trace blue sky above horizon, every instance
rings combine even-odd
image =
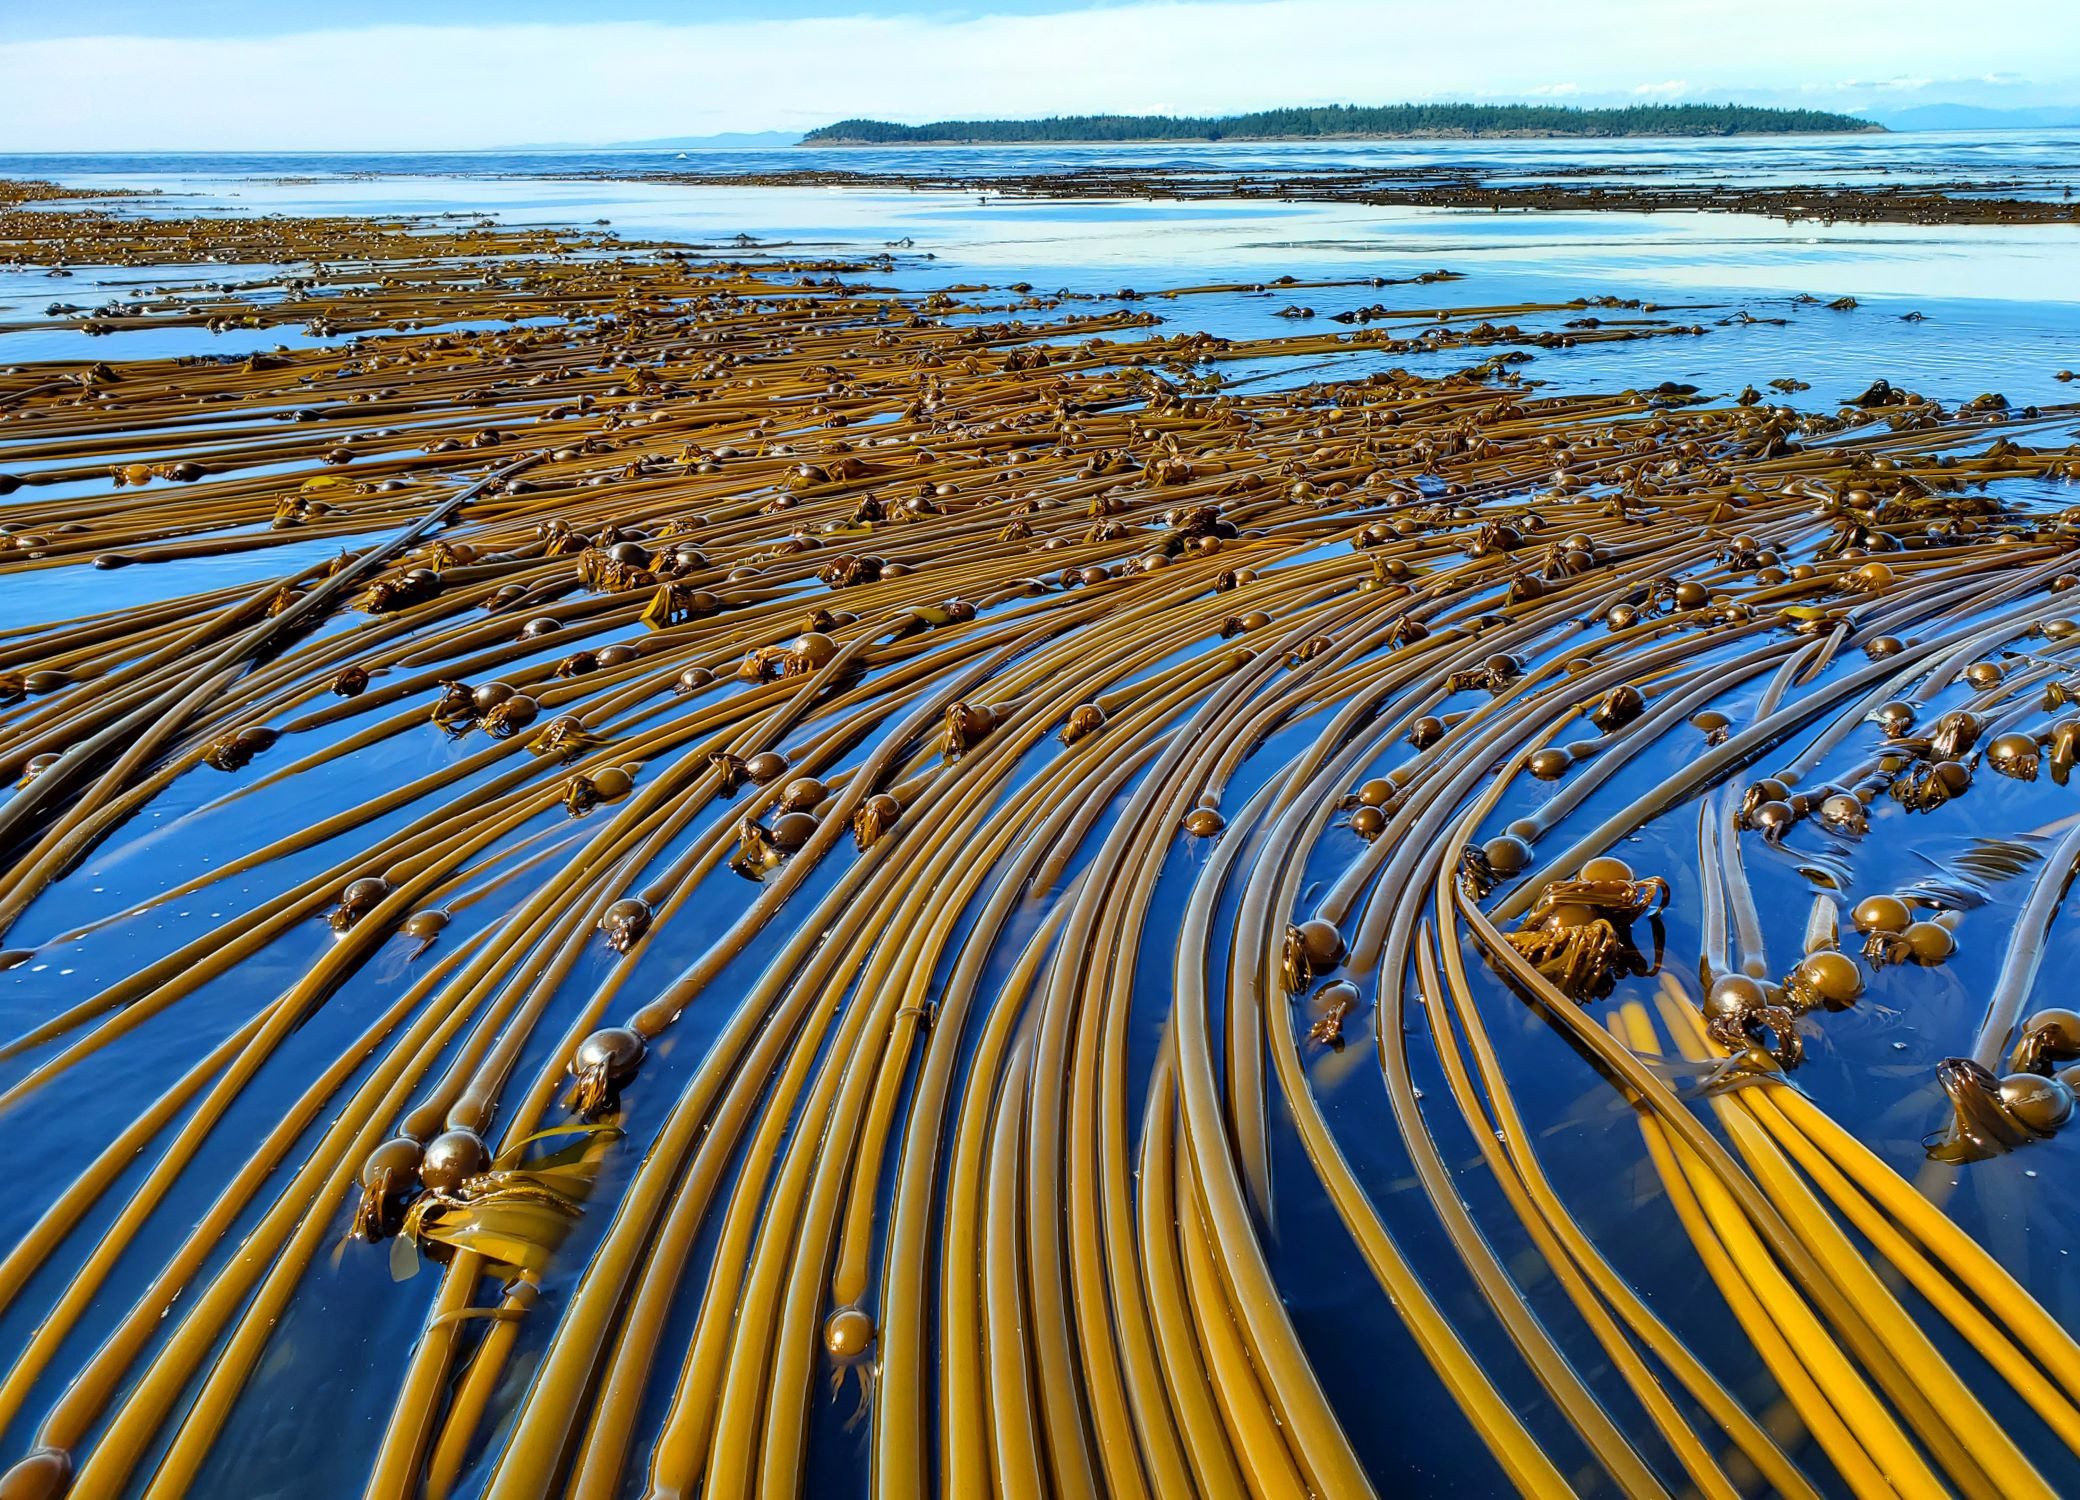
[[[322,7],[247,0],[0,0],[0,151],[168,149],[438,149],[544,142],[590,143],[734,131],[799,130],[856,114],[896,120],[1092,112],[1221,113],[1273,106],[1424,99],[1599,104],[1725,100],[1879,113],[1941,102],[2008,108],[2080,104],[2080,0],[2014,0],[1994,10],[1936,0],[1602,0],[1204,0],[906,0],[380,0]]]
[[[982,4],[940,4],[927,0],[659,0],[605,0],[574,6],[570,0],[357,0],[349,6],[270,4],[262,0],[76,0],[63,6],[28,0],[0,0],[0,41],[122,35],[223,38],[287,34],[389,25],[474,26],[573,23],[575,12],[597,21],[683,24],[729,20],[790,19],[906,15],[964,18],[992,15],[1028,15],[1114,7],[1134,0],[1088,0],[1080,5],[1057,0],[1003,0]]]

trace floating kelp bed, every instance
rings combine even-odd
[[[2080,223],[2080,204],[2054,179],[1987,182],[1940,180],[1870,186],[1816,186],[1656,180],[1651,169],[1612,173],[1610,167],[1539,169],[1534,181],[1497,179],[1477,162],[1441,166],[1338,168],[1275,171],[1204,166],[1103,166],[1002,173],[804,168],[755,173],[593,171],[571,175],[597,180],[660,181],[694,185],[889,189],[960,193],[993,192],[1016,198],[1214,200],[1347,203],[1380,206],[1525,212],[1724,213],[1765,216],[1790,223],[2031,225]],[[1614,178],[1600,183],[1569,180],[1593,173]]]
[[[1527,346],[1691,335],[1652,317],[1591,326],[1557,308],[1372,309],[1372,326],[1245,342],[1161,331],[1142,305],[1076,316],[1024,287],[897,298],[861,264],[623,252],[587,238],[402,223],[329,252],[329,221],[270,221],[266,259],[313,269],[243,288],[235,317],[374,334],[249,359],[73,361],[0,374],[0,588],[83,602],[85,614],[0,631],[5,1040],[0,1086],[17,1232],[0,1263],[2,1495],[924,1493],[1355,1494],[1408,1487],[1727,1495],[2054,1494],[2080,1482],[2080,1350],[2056,1316],[2080,1288],[2015,1229],[2060,1225],[2080,1028],[2055,978],[2080,952],[2058,909],[2080,851],[2077,410],[1941,403],[1881,382],[1820,414],[1663,389],[1543,394],[1515,369]],[[42,230],[142,264],[195,260],[255,228],[35,210],[6,220],[11,255],[48,264]],[[1224,390],[1224,364],[1424,356],[1485,351],[1462,372]]]

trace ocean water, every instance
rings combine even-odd
[[[744,234],[775,250],[895,255],[891,284],[907,291],[978,278],[1088,291],[1130,286],[1143,292],[1229,279],[1403,277],[1441,267],[1468,277],[1443,286],[1393,289],[1389,305],[1450,308],[1627,295],[1690,308],[1710,336],[1543,354],[1529,373],[1562,386],[1639,384],[1671,379],[1732,391],[1792,373],[1813,385],[1808,402],[1826,405],[1880,377],[1953,400],[1997,389],[2019,403],[2055,399],[2057,371],[2080,360],[2080,228],[2067,225],[1828,225],[1713,213],[1535,213],[1250,200],[1008,198],[984,192],[682,184],[660,179],[674,172],[746,177],[804,168],[980,177],[1103,168],[1293,172],[1311,168],[1421,170],[1513,182],[1639,178],[1748,184],[1978,182],[2012,195],[2058,197],[2080,185],[2080,130],[1686,140],[1401,142],[1208,146],[348,153],[0,155],[0,175],[156,194],[108,203],[121,212],[188,214],[481,213],[509,223],[589,224],[606,219],[622,238],[720,246]],[[34,269],[0,272],[1,361],[108,355],[111,344],[39,325],[51,301],[91,304],[97,292],[225,276],[221,265],[188,272],[84,270],[61,286]],[[1290,328],[1272,317],[1290,298],[1160,309],[1167,319],[1230,335]],[[294,342],[283,330],[219,335],[172,330],[122,336],[125,354],[228,352],[246,343]],[[1372,288],[1353,288],[1308,300],[1322,316],[1383,300]],[[1846,295],[1860,304],[1852,313],[1822,306]]]
[[[453,152],[0,154],[0,171],[70,181],[91,177],[115,181],[191,173],[240,178],[371,173],[387,176],[607,174],[641,176],[678,171],[734,175],[806,170],[970,176],[1100,169],[1284,172],[1331,169],[1447,173],[1497,181],[1536,181],[1563,175],[1594,181],[1649,176],[1663,180],[1795,185],[1969,181],[2015,185],[2018,194],[2053,195],[2080,181],[2080,129],[1879,133],[1837,136],[1406,141],[1168,143],[1147,145],[800,147],[748,150],[712,148],[548,148]]]
[[[1323,317],[1379,302],[1462,324],[1482,315],[1548,331],[1583,315],[1573,299],[1637,297],[1699,336],[1537,351],[1522,373],[1552,390],[1593,390],[1679,381],[1720,396],[1789,376],[1811,387],[1770,400],[1829,408],[1880,377],[1954,402],[1997,389],[2017,405],[2075,398],[2056,373],[2080,362],[2080,228],[1808,224],[1717,214],[1532,214],[1299,202],[1007,199],[987,192],[673,183],[674,171],[753,176],[796,167],[968,175],[1128,166],[1157,170],[1432,169],[1525,183],[1557,176],[1760,183],[1985,182],[2017,195],[2059,196],[2080,179],[2080,132],[1704,141],[1390,143],[1369,145],[827,151],[0,157],[0,174],[154,194],[101,205],[135,214],[484,214],[508,224],[607,225],[625,240],[706,247],[721,256],[890,255],[872,279],[907,293],[1018,281],[1100,295],[1131,287],[1166,326],[1252,337],[1294,332],[1293,306]],[[401,1292],[377,1256],[337,1258],[298,1293],[210,1476],[214,1494],[354,1494],[393,1393],[382,1380],[423,1324],[428,1277]],[[1300,1197],[1282,1226],[1285,1279],[1325,1376],[1411,1491],[1483,1493],[1494,1479],[1367,1279],[1328,1251],[1341,1233],[1324,1203]],[[336,780],[277,789],[227,813],[204,803],[215,783],[194,776],[124,828],[46,899],[32,924],[42,935],[85,922],[208,867],[220,844],[337,810],[450,751],[429,732],[362,756]],[[1638,1135],[1624,1100],[1583,1082],[1546,1030],[1527,1021],[1507,1038],[1544,1143],[1573,1162],[1562,1190],[1672,1319],[1713,1305],[1687,1245],[1650,1243],[1630,1231],[1642,1188],[1601,1170]],[[0,268],[0,364],[240,351],[322,340],[290,326],[216,334],[177,327],[90,337],[44,309],[290,268],[213,266]],[[242,1004],[302,970],[332,939],[315,923],[140,1043],[79,1076],[55,1107],[0,1121],[27,1161],[67,1161],[129,1116],[183,1046],[213,1038]],[[334,551],[328,543],[104,573],[58,568],[0,579],[0,630],[285,571]],[[0,1035],[12,1035],[98,983],[211,924],[285,871],[58,949],[0,982]],[[2071,1197],[2001,1199],[1961,1207],[2058,1317],[2080,1308],[2080,1274],[2062,1261],[2074,1214]],[[1332,1100],[1339,1130],[1391,1209],[1409,1201],[1389,1122],[1355,1086]],[[369,972],[321,1010],[283,1055],[282,1078],[320,1066],[395,973]],[[1227,367],[1228,379],[1286,382],[1359,374],[1375,363],[1442,371],[1475,362],[1463,351]],[[1895,1032],[1843,1063],[1815,1063],[1838,1105],[1873,1120],[1909,1086],[1862,1063]],[[1290,289],[1163,301],[1161,292],[1213,282],[1408,276],[1441,267],[1465,278],[1438,284]],[[248,1092],[204,1167],[227,1175],[279,1103],[276,1075]],[[1935,1007],[1896,970],[1852,1024],[1910,1034]],[[864,1471],[859,1436],[822,1421],[815,1493],[856,1493]],[[1993,942],[1942,974],[1941,1004],[1962,1014],[1991,977]],[[59,1284],[59,1265],[0,1319],[0,1352],[17,1348]],[[1805,889],[1787,868],[1761,877],[1772,930],[1792,930]],[[22,1234],[53,1181],[0,1206],[0,1244]],[[1919,1105],[1873,1135],[1902,1160],[1918,1155]],[[211,1184],[187,1182],[163,1212],[169,1238],[206,1203]],[[1679,870],[1692,846],[1655,835],[1637,852],[1642,868]],[[648,1080],[661,1097],[699,1055],[692,1036]],[[1514,1390],[1542,1434],[1561,1426],[1529,1382]],[[1452,1252],[1434,1231],[1413,1232],[1411,1253],[1444,1266]],[[1732,1326],[1685,1328],[1703,1348],[1738,1339]],[[1281,1168],[1299,1166],[1293,1140],[1280,1134]],[[1151,971],[1140,987],[1167,995],[1170,975]],[[2031,1158],[2058,1165],[2073,1140]],[[1676,950],[1695,952],[1694,934],[1678,925]],[[80,1340],[106,1331],[99,1307]]]
[[[1828,410],[1882,378],[1954,403],[1997,390],[2018,406],[2073,398],[2058,372],[2080,364],[2080,227],[1797,223],[1722,213],[1518,212],[1297,201],[1035,198],[889,187],[782,187],[661,181],[671,171],[756,174],[799,165],[936,173],[1162,164],[1227,168],[1478,163],[1483,171],[1527,181],[1582,167],[1713,180],[1919,174],[1930,180],[2030,178],[2041,192],[2080,169],[2080,131],[1797,138],[1789,141],[1429,142],[1357,146],[687,151],[563,152],[401,155],[311,154],[0,157],[0,174],[150,195],[97,200],[118,214],[471,214],[517,225],[599,226],[629,242],[698,246],[724,256],[888,255],[876,281],[906,293],[1017,282],[1098,295],[1132,288],[1167,327],[1248,339],[1291,334],[1296,305],[1326,317],[1374,304],[1438,314],[1539,304],[1555,311],[1492,316],[1534,332],[1563,329],[1578,298],[1625,297],[1657,304],[1650,316],[1701,329],[1701,335],[1535,350],[1521,373],[1555,391],[1611,390],[1675,382],[1727,397],[1751,386],[1778,403]],[[285,267],[77,267],[67,278],[0,263],[0,362],[219,354],[330,342],[293,324],[218,333],[186,326],[90,336],[45,310],[221,281],[265,280]],[[0,592],[0,630],[75,613],[81,587],[143,603],[199,573],[232,580],[270,568],[260,553],[77,580],[70,569],[40,573]],[[1400,365],[1436,374],[1473,362],[1454,352],[1229,366],[1230,380],[1279,384]],[[1354,286],[1163,300],[1162,290],[1213,283],[1410,277],[1439,268],[1464,278],[1430,285]],[[1789,377],[1809,388],[1784,393],[1768,383]]]

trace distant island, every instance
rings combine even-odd
[[[1727,105],[1655,104],[1603,110],[1540,105],[1406,104],[1283,109],[1217,117],[1099,115],[1017,120],[956,120],[913,125],[852,118],[810,131],[799,142],[806,146],[931,144],[1042,144],[1087,142],[1268,141],[1407,138],[1705,136],[1882,132],[1884,127],[1870,120],[1824,111]]]

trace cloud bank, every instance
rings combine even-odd
[[[801,129],[856,114],[901,120],[1087,112],[1215,113],[1294,104],[1449,99],[1559,98],[1578,103],[1702,99],[1859,109],[1939,100],[1991,104],[2080,103],[2080,36],[2070,0],[2011,0],[1997,18],[1951,0],[1891,0],[1882,8],[1792,0],[1486,0],[1442,7],[1426,0],[1159,0],[1040,15],[965,17],[922,14],[825,19],[344,28],[244,38],[74,37],[0,43],[0,150],[469,148],[542,141],[597,142],[731,130]]]

